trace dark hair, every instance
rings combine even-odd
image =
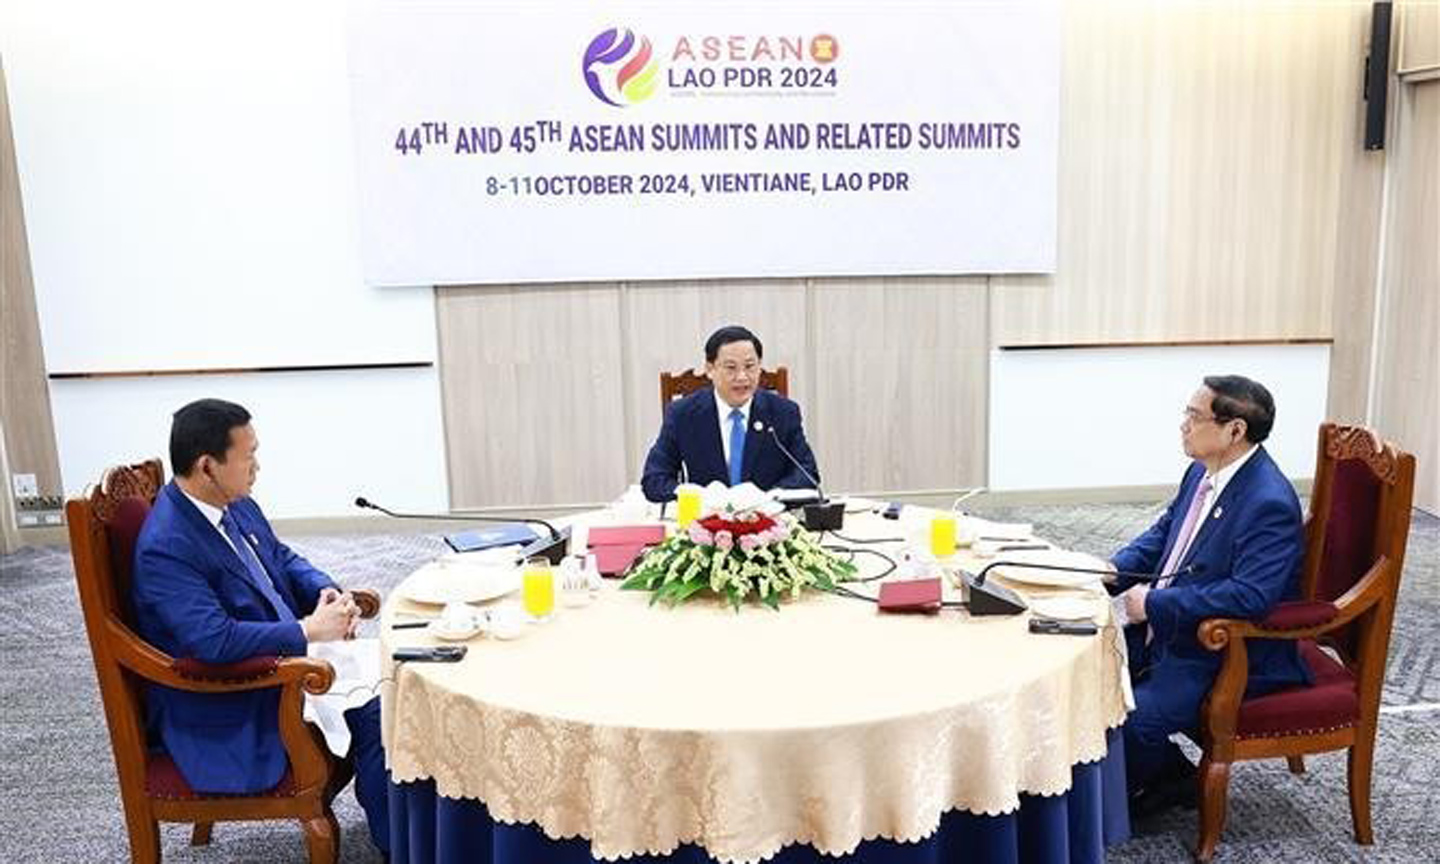
[[[719,350],[725,345],[736,342],[749,341],[753,344],[757,357],[763,359],[763,347],[759,338],[746,328],[738,325],[727,325],[715,331],[707,340],[705,344],[705,356],[707,364],[715,362]]]
[[[1211,409],[1217,423],[1224,423],[1237,418],[1246,422],[1246,439],[1253,443],[1263,442],[1268,436],[1274,423],[1275,409],[1273,398],[1267,389],[1256,381],[1237,375],[1204,377],[1203,383],[1214,394]]]
[[[247,425],[251,419],[250,413],[240,405],[217,399],[202,399],[188,404],[174,413],[169,445],[172,471],[176,476],[188,476],[201,456],[208,455],[222,462],[230,445],[232,429]]]

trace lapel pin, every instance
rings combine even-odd
[[[1216,519],[1220,519],[1223,513],[1223,508],[1219,506],[1214,509],[1213,517],[1212,518]]]
[[[752,427],[755,432],[763,432],[764,426],[762,422],[757,420],[753,423]]]

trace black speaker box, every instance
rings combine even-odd
[[[1385,139],[1389,68],[1392,2],[1373,2],[1372,7],[1370,49],[1366,59],[1363,87],[1363,97],[1365,101],[1365,127],[1364,146],[1366,150],[1383,150]]]

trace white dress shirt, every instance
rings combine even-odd
[[[1201,508],[1189,538],[1177,538],[1177,543],[1184,543],[1181,556],[1176,560],[1181,562],[1203,527],[1221,493],[1240,469],[1256,451],[1258,446],[1252,444],[1246,452],[1233,462],[1213,474],[1207,474],[1211,482],[1211,487],[1201,504]],[[1163,580],[1157,587],[1168,585],[1170,580]]]

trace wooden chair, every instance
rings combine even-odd
[[[667,409],[670,403],[695,391],[711,385],[711,381],[704,372],[692,369],[677,373],[660,372],[660,386],[662,413]],[[782,365],[772,370],[761,370],[759,384],[761,388],[771,390],[788,398],[788,369]]]
[[[1403,567],[1411,518],[1415,459],[1363,428],[1323,424],[1319,431],[1315,479],[1306,524],[1306,548],[1301,581],[1302,600],[1280,604],[1263,622],[1212,618],[1199,624],[1198,639],[1209,650],[1224,652],[1222,666],[1201,714],[1202,757],[1199,773],[1200,828],[1195,857],[1209,862],[1223,829],[1230,764],[1237,761],[1285,756],[1293,773],[1303,773],[1303,754],[1348,749],[1348,788],[1355,840],[1364,846],[1372,843],[1370,792],[1376,725],[1398,587]],[[1248,639],[1293,640],[1316,679],[1313,684],[1246,699]],[[1340,661],[1319,649],[1322,643],[1338,653]]]
[[[193,823],[192,845],[208,844],[214,821],[300,819],[313,863],[337,861],[340,832],[329,803],[354,772],[348,761],[332,758],[318,730],[302,720],[303,693],[326,693],[335,675],[330,663],[301,657],[256,657],[220,667],[165,655],[136,635],[130,591],[133,550],[140,528],[164,480],[160,461],[109,469],[88,495],[68,501],[66,509],[79,594],[109,730],[134,863],[160,862],[159,821]],[[282,687],[279,706],[281,735],[291,764],[275,788],[265,793],[241,796],[202,794],[192,791],[167,754],[149,752],[143,702],[146,682],[194,692],[229,693],[271,687]],[[363,614],[370,618],[379,608],[378,594],[355,592]]]

